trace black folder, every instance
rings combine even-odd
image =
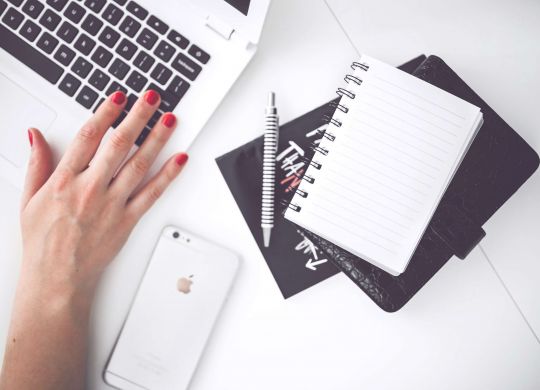
[[[530,146],[440,58],[432,55],[427,58],[412,74],[481,108],[484,119],[484,123],[460,166],[434,214],[426,231],[405,272],[398,276],[393,276],[363,260],[309,232],[304,233],[309,237],[328,255],[329,259],[353,281],[382,309],[389,312],[397,311],[412,298],[427,281],[454,255],[462,259],[476,246],[485,235],[482,225],[490,218],[535,171],[539,164],[539,157]]]

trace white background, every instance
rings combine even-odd
[[[271,6],[258,53],[190,150],[190,161],[183,175],[141,223],[102,280],[92,319],[88,380],[90,389],[107,389],[100,376],[161,227],[172,222],[240,252],[244,263],[233,291],[192,384],[192,389],[395,389],[540,389],[540,308],[539,259],[540,180],[537,173],[484,227],[488,235],[464,262],[453,258],[399,313],[385,314],[343,275],[336,276],[288,300],[284,301],[213,159],[261,134],[266,91],[275,90],[283,123],[331,99],[351,61],[362,51],[396,66],[421,53],[439,55],[536,149],[540,150],[537,115],[540,86],[538,64],[540,60],[540,4],[536,1],[435,1],[275,0]],[[5,339],[21,253],[18,219],[18,192],[4,181],[0,185],[0,240],[3,254],[0,260],[0,338]]]

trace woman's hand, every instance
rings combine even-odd
[[[29,276],[41,289],[56,288],[92,288],[104,269],[122,247],[136,223],[158,198],[169,184],[179,173],[187,158],[187,154],[179,154],[170,159],[156,176],[138,192],[134,192],[176,127],[176,119],[172,113],[164,114],[141,147],[128,161],[121,165],[136,139],[161,102],[159,96],[155,91],[149,91],[135,103],[128,115],[97,153],[98,147],[105,133],[123,110],[126,103],[125,95],[121,92],[116,92],[103,103],[92,118],[83,126],[66,152],[57,167],[53,170],[49,148],[41,133],[34,129],[28,130],[32,144],[32,150],[22,202],[21,219],[23,243],[23,277]]]
[[[32,149],[21,206],[21,221],[23,244],[23,259],[0,387],[23,389],[28,388],[80,388],[84,380],[84,361],[88,316],[95,287],[103,271],[123,246],[136,223],[180,172],[187,160],[187,155],[182,153],[172,156],[155,176],[139,190],[136,190],[158,154],[176,127],[176,117],[170,113],[164,114],[156,124],[143,144],[124,164],[123,162],[135,141],[160,104],[160,97],[155,91],[147,91],[135,104],[127,116],[102,146],[98,149],[104,135],[123,110],[126,103],[126,96],[121,92],[116,92],[103,102],[95,114],[80,130],[57,166],[53,168],[51,151],[42,134],[36,129],[29,129],[29,138]]]

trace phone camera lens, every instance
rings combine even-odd
[[[173,238],[175,238],[175,239],[179,237],[181,235],[179,233],[175,231],[173,234]]]

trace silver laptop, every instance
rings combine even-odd
[[[134,146],[141,145],[159,115],[167,110],[179,115],[181,125],[162,153],[162,160],[177,151],[187,150],[208,119],[255,53],[270,0],[158,0],[0,0],[0,118],[0,175],[18,187],[22,186],[29,149],[26,130],[29,126],[42,130],[58,157],[84,121],[108,94],[120,89],[128,95],[127,111],[140,93],[147,89],[156,89],[162,96],[160,111],[151,119]]]

